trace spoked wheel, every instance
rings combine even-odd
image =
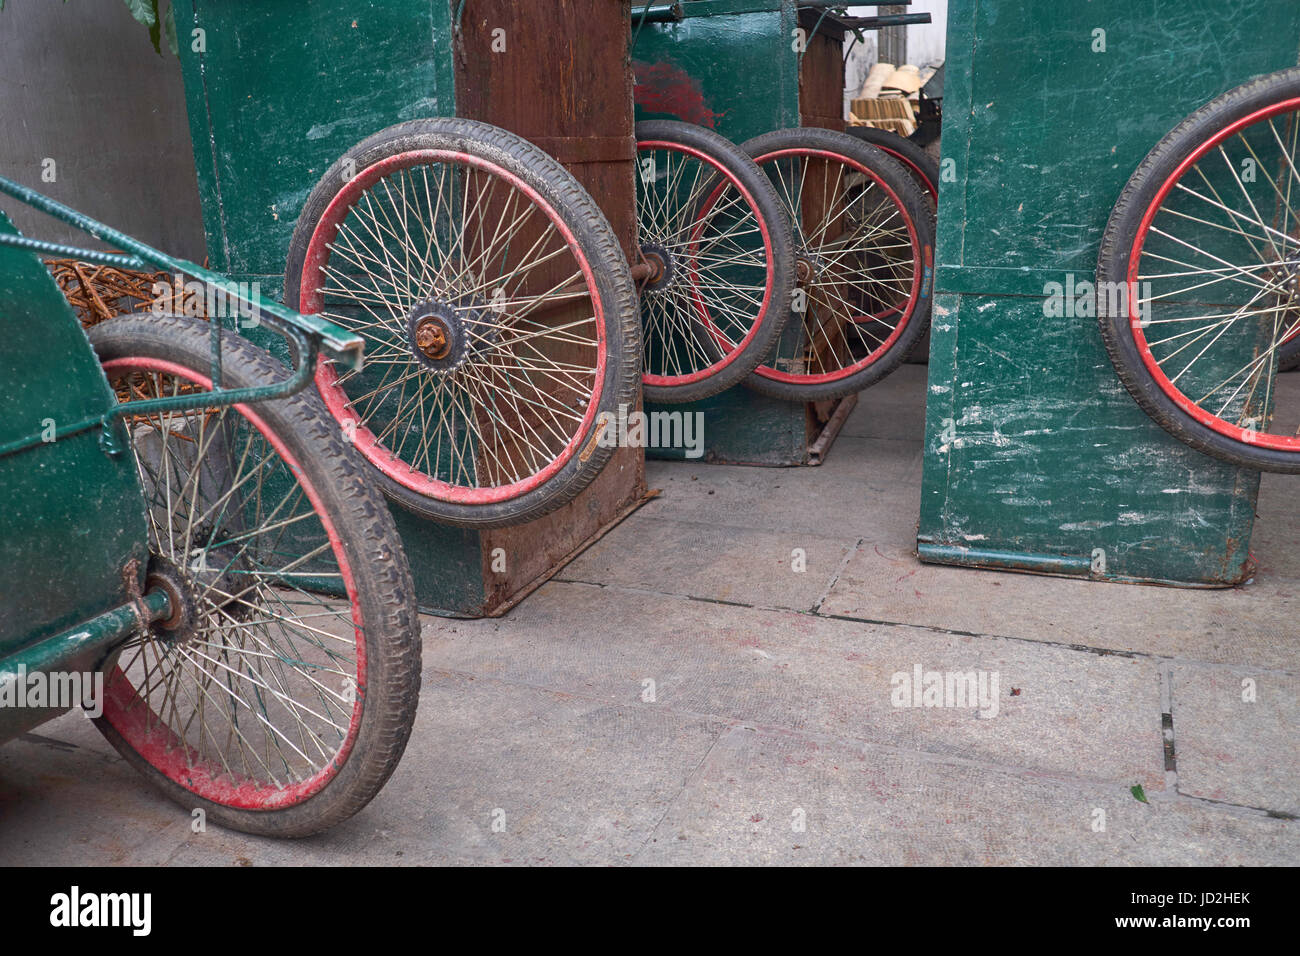
[[[644,355],[643,389],[647,400],[682,403],[703,398],[735,385],[756,368],[773,347],[788,318],[793,279],[793,257],[787,216],[772,186],[741,149],[712,131],[686,123],[654,120],[637,123],[638,156],[637,199],[640,251],[651,272],[640,288]]]
[[[1120,379],[1143,409],[1165,429],[1194,448],[1239,465],[1264,470],[1300,473],[1300,402],[1275,379],[1281,358],[1300,327],[1300,70],[1290,70],[1258,79],[1217,98],[1183,122],[1151,151],[1128,183],[1110,217],[1101,247],[1097,278],[1101,333]]]
[[[420,642],[410,574],[391,517],[366,478],[366,466],[343,440],[314,393],[251,405],[127,415],[126,432],[145,494],[150,554],[146,588],[167,591],[172,614],[123,646],[107,673],[100,729],[119,752],[178,803],[228,827],[267,836],[302,836],[327,828],[354,814],[377,793],[399,762],[414,720],[420,679]],[[94,327],[89,335],[119,401],[207,392],[209,326],[190,318],[123,317]],[[262,386],[284,379],[286,370],[247,342],[231,337],[224,346],[226,387]]]
[[[745,383],[756,391],[792,401],[820,401],[853,393],[874,384],[900,365],[929,326],[934,222],[920,189],[899,164],[879,150],[845,133],[813,128],[774,131],[742,144],[775,186],[793,221],[798,282],[794,318],[773,354]]]
[[[602,213],[580,185],[558,163],[519,137],[485,124],[458,118],[401,123],[363,141],[330,169],[309,197],[295,229],[286,272],[286,301],[306,313],[319,313],[368,340],[366,370],[341,374],[324,361],[316,380],[327,407],[382,477],[384,493],[416,512],[454,525],[489,527],[528,521],[568,502],[597,475],[614,450],[599,440],[603,419],[635,401],[640,347],[635,295],[626,258]]]
[[[926,198],[928,207],[933,217],[937,214],[937,210],[940,169],[935,159],[924,149],[908,138],[888,130],[862,126],[846,127],[846,132],[871,145],[875,146],[900,163],[909,173]],[[928,328],[926,334],[920,337],[909,355],[909,361],[925,361],[929,354],[930,333]]]

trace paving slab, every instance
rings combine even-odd
[[[1125,787],[1067,784],[1030,773],[1011,773],[929,759],[919,754],[763,732],[733,726],[720,739],[635,862],[649,864],[684,864],[705,854],[718,864],[919,865],[1293,865],[1300,857],[1300,832],[1292,822],[1157,798],[1140,804]]]
[[[1172,717],[1179,793],[1300,816],[1300,749],[1297,745],[1297,730],[1300,726],[1300,679],[1253,669],[1174,665],[1172,669]]]
[[[671,705],[620,704],[495,678],[443,672],[427,667],[418,725],[406,758],[382,794],[361,814],[324,835],[300,841],[261,840],[212,828],[193,834],[185,811],[158,796],[107,750],[88,723],[75,715],[49,726],[54,745],[24,740],[0,752],[0,790],[5,791],[5,829],[20,835],[0,845],[3,863],[164,863],[189,865],[506,863],[999,863],[1294,863],[1300,856],[1293,823],[1228,809],[1193,805],[1151,790],[1151,805],[1136,803],[1125,785],[1088,781],[834,738],[808,730],[775,729],[685,712]],[[1094,829],[1103,810],[1106,830]],[[107,805],[113,812],[86,812]]]
[[[832,537],[848,535],[894,541],[903,546],[914,546],[919,509],[921,443],[840,436],[824,463],[816,467],[768,468],[658,461],[647,461],[647,485],[660,491],[661,496],[644,506],[637,514],[764,531],[800,531]]]
[[[1300,597],[1284,596],[1275,583],[1255,587],[1211,590],[1153,587],[921,564],[910,549],[874,545],[857,549],[819,610],[824,614],[878,621],[893,621],[952,630],[1228,664],[1245,664],[1300,674],[1300,639],[1289,623],[1300,611]]]
[[[917,628],[862,625],[792,613],[713,604],[646,592],[557,583],[546,586],[503,621],[432,621],[426,625],[426,661],[434,666],[515,683],[598,697],[611,703],[657,706],[760,726],[827,734],[1046,772],[1162,788],[1164,784],[1159,667],[1151,660],[1094,654],[1032,643],[944,634]],[[996,672],[998,695],[983,717],[974,706],[926,706],[927,700],[901,698],[909,706],[895,706],[896,674],[911,676],[918,665],[923,673],[986,674],[989,688]],[[654,705],[642,702],[649,681],[653,681]]]
[[[360,814],[324,834],[303,840],[281,841],[254,838],[212,826],[194,834],[187,811],[160,796],[110,750],[87,721],[73,714],[45,727],[43,738],[58,745],[21,739],[0,751],[0,810],[4,811],[0,865],[159,864],[195,865],[484,864],[608,864],[626,861],[640,849],[721,731],[697,717],[659,708],[635,707],[426,669],[417,724],[404,759],[382,793]]]
[[[668,593],[748,605],[813,610],[830,586],[850,552],[857,546],[857,538],[829,538],[804,532],[760,531],[701,522],[673,520],[656,514],[638,514],[630,517],[560,572],[561,580],[649,589]]]
[[[899,368],[881,383],[860,393],[857,404],[842,428],[841,434],[851,437],[922,441],[924,435],[928,370],[928,366],[907,364]]]

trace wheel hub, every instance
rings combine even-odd
[[[461,367],[475,352],[495,339],[495,327],[500,318],[492,315],[476,301],[464,297],[457,301],[428,299],[417,303],[407,316],[407,340],[411,354],[420,365],[436,373],[448,374]]]
[[[1273,280],[1278,286],[1278,293],[1293,304],[1300,302],[1300,262],[1288,262],[1278,265],[1273,271]]]
[[[161,590],[166,592],[171,613],[167,618],[154,622],[150,629],[153,635],[168,644],[182,645],[188,642],[196,635],[199,616],[199,603],[196,586],[191,576],[170,559],[155,554],[150,560],[146,578],[146,591]]]
[[[796,253],[795,267],[797,281],[801,284],[806,284],[816,281],[826,269],[821,256],[805,249]]]
[[[645,281],[643,288],[649,291],[659,291],[668,287],[675,277],[676,269],[671,254],[662,246],[651,243],[641,245],[641,256],[650,267],[650,274]]]
[[[445,359],[451,351],[451,333],[441,318],[430,315],[426,315],[418,319],[414,327],[414,335],[416,346],[430,359],[435,361]]]
[[[254,598],[238,597],[249,585],[249,577],[238,572],[244,564],[237,547],[207,549],[195,549],[185,567],[161,555],[151,555],[146,578],[146,590],[163,590],[167,595],[171,612],[167,618],[154,622],[151,629],[155,636],[168,643],[183,644],[195,637],[204,609],[220,609],[231,618],[239,620],[247,616]]]

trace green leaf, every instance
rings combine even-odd
[[[158,21],[157,10],[157,0],[125,0],[128,10],[136,21],[147,27],[155,27]]]
[[[125,0],[126,6],[134,19],[148,28],[151,41],[155,51],[161,55],[160,36],[160,25],[158,11],[158,0]]]
[[[149,33],[151,41],[156,53],[161,56],[161,19],[159,16],[158,6],[159,0],[151,0],[151,4],[153,16],[153,22],[149,29]]]
[[[1139,784],[1130,788],[1130,791],[1136,800],[1145,803],[1149,803],[1142,786]]]

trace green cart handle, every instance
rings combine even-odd
[[[14,181],[0,176],[0,191],[125,252],[109,253],[31,238],[0,229],[0,246],[10,246],[39,253],[78,258],[93,263],[129,269],[153,267],[166,272],[184,274],[224,291],[227,295],[248,308],[249,314],[275,328],[296,346],[297,366],[292,376],[276,385],[239,389],[222,389],[221,344],[222,323],[212,319],[211,372],[212,389],[208,392],[118,404],[103,415],[60,429],[57,439],[100,425],[102,447],[110,456],[122,453],[113,423],[128,414],[226,406],[241,403],[251,403],[284,397],[305,388],[313,376],[319,352],[348,369],[361,370],[363,363],[364,339],[316,316],[303,315],[254,293],[246,294],[226,277],[185,260],[177,259]],[[40,441],[40,436],[0,449],[0,454],[13,452]]]

